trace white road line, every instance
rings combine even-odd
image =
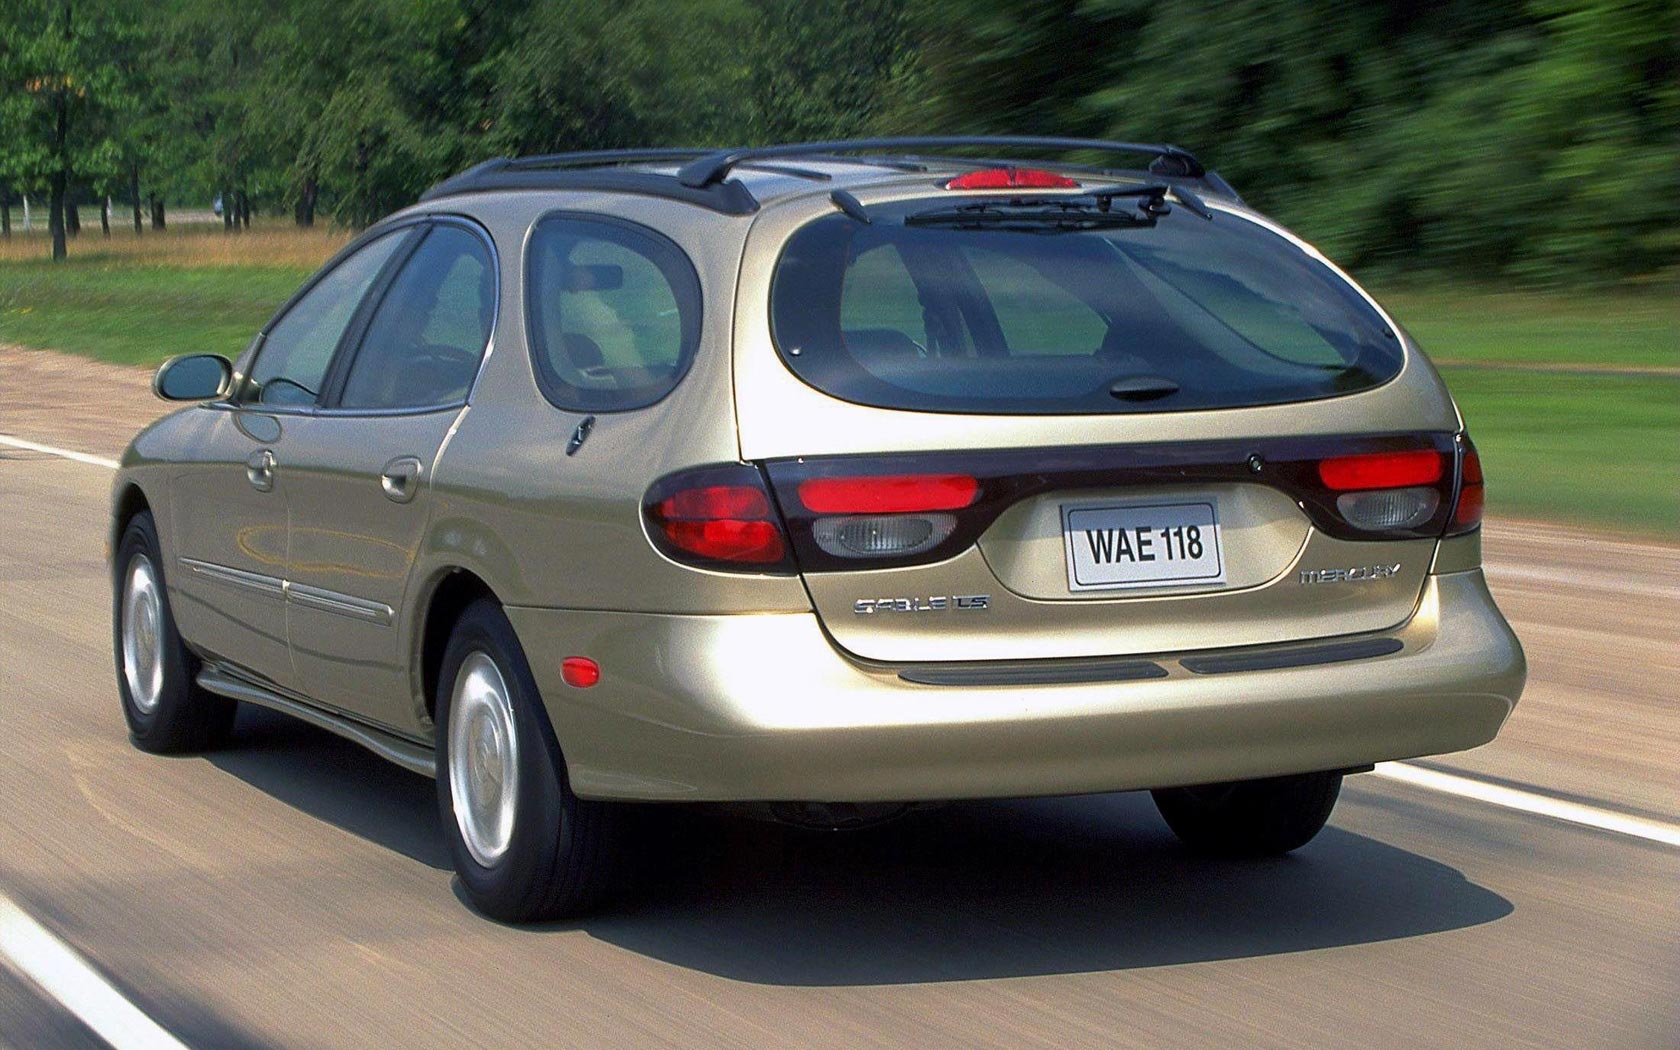
[[[1378,763],[1374,774],[1418,787],[1484,803],[1673,846],[1680,846],[1680,826],[1621,814],[1615,812],[1399,762]],[[1495,563],[1486,569],[1496,580],[1503,577],[1668,597],[1680,597],[1680,591],[1658,585],[1642,587],[1632,581],[1600,582],[1580,579],[1568,574]],[[0,434],[0,444],[35,451],[113,469],[119,465],[113,460],[45,445]]]
[[[128,1001],[80,955],[4,896],[0,896],[0,961],[9,964],[87,1026],[115,1050],[186,1050],[186,1046]]]
[[[1376,764],[1373,774],[1424,789],[1475,800],[1499,807],[1537,815],[1680,848],[1680,825],[1632,816],[1583,804],[1400,762],[1385,762]]]
[[[0,445],[52,455],[79,462],[115,470],[119,465],[116,460],[46,445],[0,433]]]

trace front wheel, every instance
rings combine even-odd
[[[1200,852],[1227,857],[1254,857],[1282,855],[1305,845],[1325,826],[1337,800],[1343,775],[1333,771],[1248,781],[1156,790],[1151,793],[1161,815],[1181,842]]]
[[[465,896],[483,915],[509,922],[529,922],[578,915],[598,902],[609,887],[614,868],[617,810],[609,804],[578,799],[570,790],[562,757],[524,653],[505,614],[494,602],[484,599],[467,608],[456,625],[444,655],[436,700],[438,735],[438,799],[443,828]]]
[[[195,681],[197,662],[184,644],[176,628],[166,589],[156,527],[150,512],[140,512],[127,525],[115,554],[113,629],[118,686],[123,712],[134,744],[142,750],[158,753],[196,752],[216,748],[230,737],[238,703],[205,691]]]

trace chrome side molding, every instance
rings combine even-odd
[[[178,562],[190,572],[220,582],[249,589],[301,605],[384,626],[390,626],[394,620],[394,610],[388,605],[351,595],[186,557],[178,557]]]

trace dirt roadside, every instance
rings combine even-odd
[[[1680,543],[1659,543],[1566,526],[1491,520],[1483,531],[1488,574],[1499,601],[1524,642],[1531,663],[1530,683],[1518,711],[1494,745],[1438,760],[1438,764],[1665,817],[1680,817],[1680,793],[1675,790],[1675,770],[1680,768],[1680,610]],[[0,433],[110,458],[118,456],[133,433],[172,407],[152,396],[146,371],[0,344]],[[0,447],[0,462],[13,451]]]

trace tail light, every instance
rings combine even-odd
[[[1003,512],[1023,500],[1046,495],[1076,497],[1091,491],[1231,484],[1263,484],[1288,494],[1321,533],[1343,540],[1433,539],[1475,528],[1480,509],[1480,467],[1466,436],[1440,431],[1374,435],[1332,435],[1098,446],[992,449],[773,459],[761,465],[773,490],[786,544],[803,572],[851,571],[927,564],[955,557],[972,547]]]
[[[1480,459],[1468,435],[1458,435],[1454,447],[1389,451],[1325,458],[1318,463],[1318,479],[1335,497],[1335,507],[1343,520],[1361,531],[1386,534],[1431,532],[1453,536],[1475,530],[1481,523],[1484,488]],[[1452,508],[1443,524],[1438,513],[1443,506]]]
[[[1380,452],[1330,458],[1320,461],[1317,471],[1325,487],[1335,491],[1389,489],[1411,486],[1432,485],[1440,481],[1446,470],[1443,454],[1431,448],[1391,452]]]
[[[1431,448],[1380,452],[1328,458],[1318,462],[1318,476],[1324,486],[1336,494],[1335,507],[1345,521],[1362,531],[1387,533],[1416,529],[1433,519],[1442,502],[1441,481],[1450,479],[1448,455]]]
[[[794,571],[783,526],[763,480],[756,468],[739,463],[690,469],[658,480],[644,497],[643,510],[650,536],[661,551],[676,561],[701,567],[763,573],[790,573]]]
[[[1473,531],[1481,526],[1485,501],[1485,489],[1483,472],[1478,452],[1467,434],[1461,436],[1460,483],[1456,504],[1446,531],[1447,535],[1459,535]]]
[[[980,497],[979,479],[967,474],[898,474],[809,478],[798,484],[796,491],[801,510],[816,516],[810,520],[812,539],[827,556],[847,561],[903,558],[925,553],[951,538],[958,520],[951,512],[969,507]]]
[[[973,504],[979,493],[979,481],[972,476],[957,474],[903,475],[815,478],[802,482],[798,487],[799,501],[806,509],[819,513],[892,513],[959,510]]]

